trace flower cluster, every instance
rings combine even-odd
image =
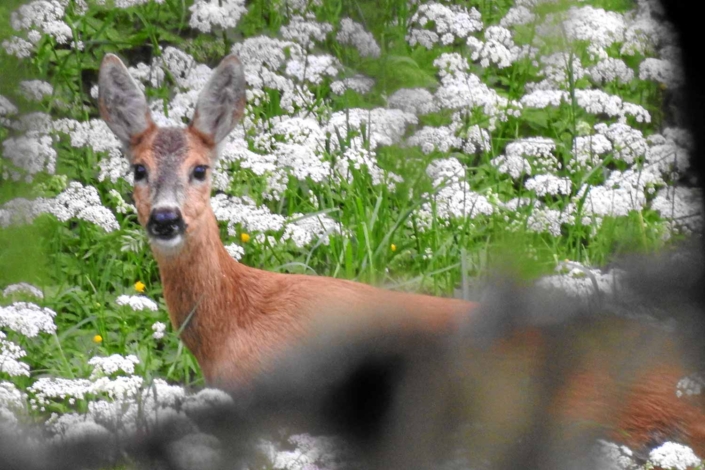
[[[420,45],[430,49],[439,43],[445,45],[453,44],[456,40],[467,38],[470,34],[481,30],[483,26],[480,12],[473,7],[469,10],[459,5],[448,6],[434,2],[428,2],[420,5],[410,20],[408,27],[409,32],[406,39],[411,46]],[[433,25],[431,29],[426,29],[428,25]]]

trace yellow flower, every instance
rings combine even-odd
[[[394,252],[396,251],[397,247],[395,244],[391,244],[390,247],[391,251]]]
[[[137,281],[134,285],[134,289],[139,293],[143,293],[145,289],[146,285],[140,281]]]
[[[243,243],[248,243],[250,240],[250,235],[246,233],[241,233],[240,238]]]
[[[103,340],[102,336],[100,335],[95,335],[93,338],[93,342],[100,344]]]

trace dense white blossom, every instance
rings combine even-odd
[[[41,101],[46,96],[51,96],[53,93],[53,88],[51,84],[47,82],[39,80],[30,80],[28,81],[21,81],[19,84],[19,88],[22,95],[29,100],[36,101]]]
[[[561,236],[561,229],[562,225],[572,225],[576,222],[573,213],[573,206],[569,205],[565,209],[561,210],[546,207],[539,203],[535,203],[526,221],[526,228],[530,231],[541,233],[548,233],[556,237]]]
[[[593,454],[595,467],[604,470],[637,470],[640,468],[636,463],[633,452],[625,446],[605,441],[601,439],[597,441]]]
[[[483,67],[489,67],[491,63],[499,68],[504,68],[509,67],[518,56],[519,49],[514,43],[512,37],[511,32],[502,26],[489,26],[484,33],[485,41],[483,42],[473,36],[468,37],[466,42],[470,49],[471,53],[471,59],[474,61],[479,61]]]
[[[116,300],[116,304],[120,306],[128,306],[134,311],[148,310],[153,311],[157,311],[158,307],[156,303],[150,299],[144,296],[128,295],[120,295]]]
[[[8,297],[19,293],[21,294],[33,296],[40,299],[44,298],[43,292],[35,286],[24,282],[20,282],[20,283],[8,285],[2,292],[4,297]]]
[[[646,58],[639,64],[639,79],[644,80],[655,81],[665,85],[671,88],[677,87],[683,85],[683,74],[678,65],[670,61],[656,58]]]
[[[19,361],[22,357],[26,356],[26,352],[18,345],[11,341],[7,340],[7,336],[4,332],[0,331],[0,373],[4,373],[10,376],[29,376],[29,365]]]
[[[408,28],[409,32],[406,38],[407,42],[412,46],[419,44],[429,49],[439,42],[444,45],[449,45],[460,39],[465,39],[470,34],[481,30],[483,26],[480,12],[473,7],[468,9],[458,5],[446,6],[440,3],[430,2],[421,4],[409,21]],[[433,24],[433,29],[425,29],[429,24]]]
[[[20,37],[16,36],[12,36],[11,38],[2,42],[2,46],[8,55],[14,56],[20,59],[27,58],[31,56],[34,50],[34,45],[30,42]]]
[[[301,45],[306,49],[310,49],[316,42],[320,43],[325,41],[327,34],[333,31],[333,26],[329,23],[323,23],[315,21],[315,15],[309,14],[304,17],[297,15],[293,15],[288,25],[281,26],[280,33],[284,39],[295,42]]]
[[[265,206],[257,206],[252,199],[245,197],[240,197],[228,196],[224,194],[217,194],[211,198],[210,202],[214,213],[217,220],[227,222],[228,226],[228,230],[231,235],[236,234],[235,225],[241,225],[247,233],[255,232],[278,231],[284,228],[285,218],[278,214],[274,214]]]
[[[646,140],[643,136],[642,132],[627,125],[622,123],[616,123],[609,125],[602,123],[595,125],[595,130],[609,139],[612,144],[614,158],[632,164],[636,159],[645,155],[648,149]]]
[[[280,470],[327,469],[337,469],[341,467],[339,454],[345,449],[343,443],[336,438],[321,436],[313,436],[309,434],[296,434],[288,437],[286,446],[281,446],[269,440],[259,440],[258,449],[270,464],[273,469]]]
[[[325,245],[329,245],[329,238],[331,234],[340,234],[340,224],[325,214],[305,214],[296,213],[291,216],[282,236],[282,240],[292,240],[297,247],[302,248],[318,240]]]
[[[533,12],[531,8],[526,5],[521,5],[517,3],[517,4],[511,7],[500,21],[499,25],[508,28],[515,26],[533,23],[537,20],[537,16]]]
[[[618,117],[621,123],[628,115],[635,118],[637,122],[651,122],[651,117],[648,111],[640,105],[623,101],[618,95],[610,95],[601,90],[591,90],[577,89],[574,94],[576,99],[576,104],[590,114],[598,115],[605,114],[611,117]],[[557,107],[564,103],[570,103],[571,97],[567,92],[560,90],[547,90],[537,89],[525,95],[519,101],[525,107],[530,108],[543,109],[549,106]]]
[[[21,334],[27,337],[35,337],[41,332],[52,334],[57,330],[54,321],[56,314],[52,309],[44,308],[32,303],[22,302],[16,302],[6,307],[0,307],[0,327],[8,328]]]
[[[17,415],[26,413],[26,395],[12,383],[8,381],[0,381],[0,428],[9,424],[18,424]]]
[[[540,174],[528,179],[525,183],[525,188],[534,191],[538,197],[549,195],[568,195],[571,193],[572,185],[570,178],[560,177],[550,174]]]
[[[163,338],[165,334],[166,326],[166,324],[162,322],[156,322],[152,324],[153,335],[152,333],[153,338],[158,340]]]
[[[601,60],[588,69],[588,73],[595,83],[602,84],[616,81],[621,84],[628,84],[633,80],[635,75],[634,72],[623,60],[609,57],[607,59]]]
[[[196,0],[193,5],[189,8],[191,15],[189,26],[202,32],[206,33],[210,32],[212,28],[216,27],[222,29],[235,28],[241,16],[246,13],[246,9],[244,0]]]
[[[602,155],[612,151],[612,144],[609,139],[602,134],[597,134],[588,136],[579,136],[574,139],[573,144],[573,156],[567,164],[568,168],[572,171],[583,171],[590,170],[600,164]]]
[[[573,297],[585,300],[600,294],[612,294],[619,285],[621,273],[621,271],[613,269],[605,273],[598,269],[586,267],[579,263],[574,261],[566,261],[558,263],[556,270],[559,274],[543,277],[536,282],[538,286],[551,289],[558,289]]]
[[[35,0],[21,6],[11,13],[10,22],[12,27],[17,31],[35,31],[43,33],[53,37],[56,42],[60,44],[67,44],[71,40],[73,35],[71,29],[63,20],[65,9],[61,2],[54,0]],[[33,35],[28,34],[28,38],[32,43],[36,43],[39,38]]]
[[[403,88],[396,91],[389,97],[387,102],[389,107],[399,109],[408,113],[419,115],[423,115],[438,111],[438,106],[434,101],[433,95],[429,91],[424,88]]]
[[[357,108],[351,108],[344,111],[339,111],[332,114],[326,126],[325,130],[333,136],[340,135],[344,141],[349,136],[357,143],[351,144],[359,148],[364,148],[363,141],[369,143],[369,148],[373,149],[380,145],[392,145],[400,142],[406,130],[406,125],[415,124],[419,121],[415,115],[397,109],[375,108],[370,110]],[[331,138],[331,145],[334,149],[338,149],[341,143],[335,138]],[[360,135],[364,125],[365,135]]]
[[[25,135],[21,136],[8,138],[3,141],[3,157],[11,161],[16,168],[21,169],[23,173],[11,171],[11,175],[14,180],[17,180],[24,175],[26,180],[31,182],[34,175],[40,172],[45,171],[50,174],[55,173],[57,153],[53,147],[53,142],[50,136],[46,135]]]
[[[673,226],[690,233],[702,230],[703,222],[702,193],[700,189],[695,188],[677,187],[666,187],[659,190],[651,204],[651,208],[659,213],[664,219],[672,221]]]
[[[356,75],[332,82],[330,86],[331,90],[334,94],[341,95],[347,90],[352,90],[361,94],[365,94],[369,92],[375,84],[374,79],[365,76],[361,74],[354,74]]]
[[[500,173],[507,174],[514,179],[518,179],[523,175],[532,175],[532,170],[531,165],[527,159],[520,155],[500,155],[500,156],[493,158],[490,162]]]
[[[437,127],[425,126],[419,130],[407,140],[408,144],[412,146],[419,146],[423,153],[428,154],[434,151],[447,152],[453,149],[460,148],[463,140],[456,136],[454,128],[445,126]]]
[[[343,18],[340,22],[340,24],[336,39],[340,44],[353,46],[357,49],[361,57],[379,57],[381,53],[379,46],[371,33],[367,32],[363,26],[349,18]]]
[[[226,245],[225,244],[225,249],[232,258],[239,261],[244,255],[245,251],[242,246],[235,243],[231,243]]]
[[[666,442],[659,447],[650,451],[649,456],[649,462],[656,467],[675,470],[686,470],[690,468],[694,468],[699,467],[702,463],[701,459],[697,457],[691,448],[674,442]]]
[[[139,363],[139,359],[134,355],[122,356],[118,354],[113,354],[107,357],[101,357],[97,356],[92,358],[88,361],[89,365],[93,366],[93,370],[91,374],[91,378],[100,377],[104,375],[110,375],[122,371],[128,374],[134,374],[134,366]]]
[[[661,171],[664,175],[683,174],[690,166],[690,151],[675,139],[669,136],[669,129],[665,129],[664,134],[653,134],[646,139],[649,145],[645,155],[645,159],[648,164],[653,165]],[[688,142],[682,142],[687,146]]]

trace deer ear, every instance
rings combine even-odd
[[[154,126],[146,99],[144,95],[120,59],[115,54],[106,54],[101,64],[99,74],[99,107],[101,116],[117,137],[122,141],[124,145],[128,146]]]
[[[208,142],[215,145],[224,139],[233,129],[244,113],[246,98],[246,85],[243,66],[235,55],[231,54],[222,60],[218,67],[214,70],[212,75],[199,97],[190,128],[196,131]]]

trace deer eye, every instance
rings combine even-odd
[[[147,170],[145,166],[144,165],[136,164],[138,165],[134,165],[134,180],[135,182],[143,180],[147,177]]]
[[[204,165],[199,165],[194,168],[192,175],[196,180],[203,181],[205,180],[207,174],[207,170],[208,166]]]

